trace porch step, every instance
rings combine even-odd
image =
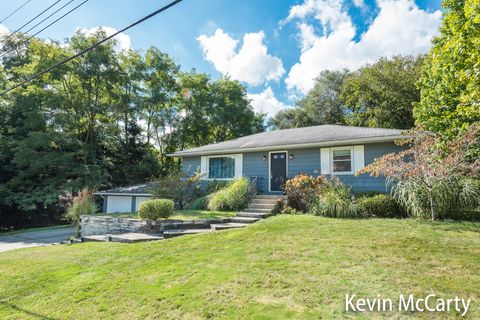
[[[244,209],[244,212],[248,212],[263,213],[269,213],[271,212],[273,208],[271,209],[264,209],[252,208],[248,207],[247,209]]]
[[[211,224],[211,228],[214,230],[223,230],[235,228],[240,228],[250,225],[247,223],[239,223],[231,222],[229,223],[215,224]]]
[[[250,209],[268,209],[273,210],[275,208],[275,204],[266,204],[252,203],[247,207]]]
[[[244,217],[239,216],[235,217],[229,218],[229,222],[242,223],[244,223],[249,224],[254,223],[260,220],[261,220],[261,218],[249,217]]]
[[[252,204],[258,204],[262,205],[265,204],[270,204],[274,205],[281,199],[260,199],[254,198],[251,203]]]
[[[170,238],[184,235],[199,234],[205,233],[213,231],[213,230],[209,228],[208,229],[204,228],[206,229],[172,229],[164,230],[163,234],[164,238]]]
[[[122,234],[112,235],[110,237],[110,241],[114,242],[129,243],[134,243],[139,242],[150,241],[163,240],[164,236],[160,234],[155,234],[135,233],[126,233]]]
[[[239,212],[237,213],[237,217],[258,218],[261,219],[267,218],[273,215],[273,213],[269,212],[247,212],[243,211],[245,212]]]
[[[256,194],[255,199],[264,199],[271,200],[286,199],[286,196],[284,195],[257,195]]]

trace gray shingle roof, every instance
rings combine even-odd
[[[392,141],[401,137],[402,130],[394,129],[373,128],[344,126],[340,125],[321,125],[308,127],[270,131],[251,135],[223,142],[185,150],[174,153],[169,155],[178,157],[196,155],[219,154],[233,152],[240,152],[262,150],[277,149],[281,147],[296,148],[311,146],[326,146],[341,145],[347,143],[363,143],[385,141]]]
[[[155,185],[151,182],[147,183],[131,186],[120,187],[101,191],[95,192],[96,195],[110,195],[114,194],[123,195],[150,195],[149,189],[153,187]]]

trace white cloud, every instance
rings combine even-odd
[[[116,49],[120,51],[123,50],[129,50],[131,47],[131,37],[123,33],[119,34],[113,38],[117,41]],[[112,35],[113,34],[118,31],[114,28],[106,26],[98,26],[100,27],[86,28],[78,28],[76,29],[88,36],[91,36],[101,28],[106,34],[108,36]]]
[[[266,113],[270,117],[280,111],[285,110],[288,106],[276,98],[270,86],[265,89],[265,90],[257,94],[247,94],[247,98],[251,100],[251,104],[255,112]]]
[[[266,81],[275,80],[279,80],[285,71],[281,60],[269,54],[267,47],[264,43],[265,33],[262,31],[255,33],[247,33],[244,35],[242,47],[237,51],[239,41],[234,39],[227,34],[222,29],[218,28],[212,36],[200,35],[197,39],[202,47],[204,58],[212,63],[216,70],[224,74],[228,74],[234,79],[254,85],[260,85]]]
[[[0,35],[1,35],[5,34],[9,32],[9,29],[5,26],[1,24],[0,25]]]
[[[364,0],[353,0],[353,3],[356,7],[360,8],[364,8],[365,6]]]
[[[304,4],[292,7],[286,21],[294,19],[302,19],[298,25],[300,42],[302,50],[299,60],[291,69],[285,81],[288,89],[298,90],[305,93],[313,87],[314,80],[323,69],[338,70],[345,68],[356,69],[367,63],[373,63],[380,57],[390,57],[397,54],[413,54],[424,53],[430,48],[432,39],[436,34],[441,21],[441,12],[437,11],[430,13],[421,9],[411,0],[378,0],[379,12],[366,32],[362,34],[359,40],[355,42],[356,29],[340,1],[322,0],[306,0]],[[311,14],[321,25],[324,32],[320,35],[315,34],[313,26],[305,20]]]

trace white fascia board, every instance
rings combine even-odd
[[[215,150],[192,152],[186,152],[184,153],[180,152],[166,155],[172,157],[196,156],[209,155],[215,155],[250,152],[263,151],[269,151],[289,149],[314,148],[319,147],[329,147],[349,145],[385,142],[391,142],[400,139],[407,139],[410,137],[403,135],[399,135],[395,136],[376,137],[368,138],[349,139],[320,142],[285,145],[276,145],[260,147],[231,149]]]
[[[129,196],[148,197],[153,197],[153,195],[152,194],[144,193],[118,193],[100,192],[95,192],[94,195],[103,196]]]

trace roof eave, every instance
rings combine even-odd
[[[400,139],[406,139],[410,137],[404,135],[396,135],[392,136],[387,136],[364,138],[337,140],[328,141],[322,142],[304,143],[285,145],[277,145],[247,148],[239,148],[225,149],[201,151],[188,152],[187,150],[184,152],[182,151],[170,154],[166,155],[172,157],[197,156],[208,155],[225,154],[238,153],[262,151],[266,151],[280,149],[296,149],[314,147],[340,146],[344,145],[365,143],[388,142]]]
[[[154,195],[147,193],[128,193],[110,192],[95,192],[94,195],[103,196],[132,196],[147,197],[151,197]]]

